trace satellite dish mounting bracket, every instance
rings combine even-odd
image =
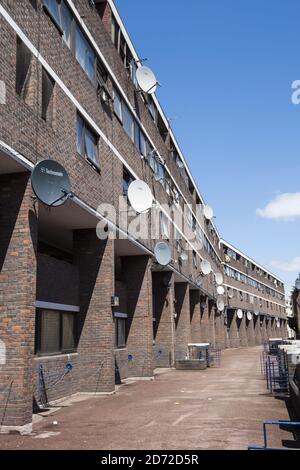
[[[61,190],[63,194],[62,196],[54,201],[50,204],[50,207],[52,207],[60,201],[65,198],[65,202],[66,201],[69,199],[74,197],[74,193],[73,192],[69,192],[63,189],[61,189]]]

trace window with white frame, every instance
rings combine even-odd
[[[167,239],[171,238],[170,237],[170,222],[166,215],[161,211],[160,214],[160,230],[162,238]]]
[[[98,169],[100,168],[98,157],[98,142],[99,138],[91,129],[80,115],[81,114],[77,114],[77,152],[86,159],[93,165]]]

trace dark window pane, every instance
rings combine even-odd
[[[126,319],[124,318],[116,318],[115,323],[116,333],[117,337],[116,340],[117,345],[116,346],[120,348],[126,346]]]
[[[86,154],[87,158],[97,166],[98,166],[97,147],[97,140],[93,133],[87,128],[85,130],[85,142]]]
[[[43,354],[49,354],[56,353],[60,352],[60,312],[48,310],[45,310],[40,312],[41,318],[41,333],[40,352]]]
[[[62,350],[65,351],[71,350],[75,349],[75,315],[71,313],[63,313],[62,326]]]

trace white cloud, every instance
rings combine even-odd
[[[297,273],[300,272],[300,256],[298,256],[291,260],[286,262],[278,261],[274,261],[271,263],[272,267],[273,267],[280,270],[285,272],[289,272],[293,273],[293,272]]]
[[[300,217],[300,192],[296,193],[284,193],[277,196],[270,202],[266,206],[264,209],[257,209],[256,213],[260,216],[268,219],[279,220],[292,221],[299,217]]]

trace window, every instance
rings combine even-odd
[[[81,116],[77,113],[77,152],[91,163],[97,168],[99,168],[98,155],[97,147],[98,141],[98,137],[93,132],[87,125]]]
[[[196,269],[198,267],[197,260],[197,255],[196,251],[193,251],[193,264]]]
[[[165,239],[169,239],[170,237],[170,222],[166,215],[162,212],[160,212],[160,226],[161,236]]]
[[[126,347],[126,325],[127,315],[125,314],[120,314],[116,313],[115,316],[114,321],[115,339],[114,344],[115,348],[122,348]]]
[[[157,163],[156,173],[158,180],[163,187],[165,187],[166,179],[165,181],[165,176],[166,172],[164,167],[161,163],[157,162]]]
[[[113,96],[114,98],[114,111],[116,115],[122,123],[122,102],[120,97],[118,93],[114,90]]]
[[[46,9],[50,14],[52,18],[59,27],[60,27],[61,23],[60,16],[60,9],[57,0],[44,0],[44,7],[46,7]]]
[[[35,345],[36,353],[42,355],[47,355],[73,352],[76,348],[76,313],[53,310],[46,310],[37,310],[36,319],[36,334]]]
[[[94,81],[96,72],[95,68],[96,60],[96,55],[94,51],[85,37],[78,25],[76,25],[75,54],[77,60],[85,71],[88,76],[90,80]]]
[[[73,17],[71,12],[64,2],[62,2],[61,5],[61,24],[63,31],[63,38],[68,47],[71,48],[72,44],[71,43],[72,29]]]
[[[25,100],[28,91],[27,86],[29,81],[31,69],[31,63],[32,55],[30,51],[27,47],[21,40],[18,36],[17,41],[16,64],[16,92],[19,96],[23,96]]]
[[[157,110],[155,106],[154,102],[151,97],[150,95],[148,98],[148,103],[147,107],[150,114],[155,123],[156,123],[157,119]]]
[[[73,52],[77,60],[91,81],[95,82],[96,76],[96,53],[83,32],[66,3],[62,0],[44,0],[44,7],[51,18],[60,31],[66,44]]]
[[[123,126],[125,131],[132,141],[134,141],[134,122],[133,117],[127,106],[126,106],[124,102],[122,104],[122,110]]]
[[[134,181],[134,179],[132,175],[124,168],[123,169],[123,195],[126,196],[127,196],[128,190],[129,185]]]
[[[51,120],[53,116],[53,95],[54,91],[55,83],[49,75],[45,70],[43,67],[42,74],[42,118],[46,121],[51,121]]]

